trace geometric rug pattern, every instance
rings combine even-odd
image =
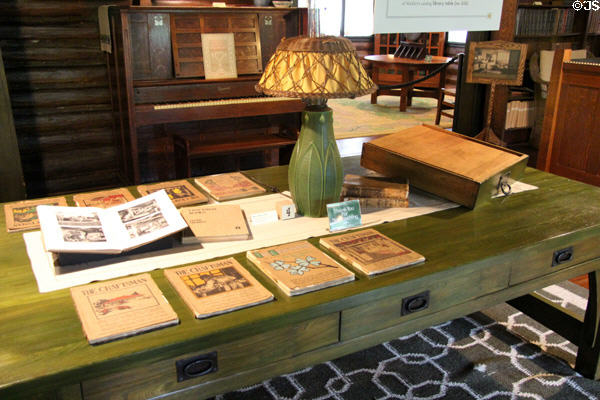
[[[425,124],[433,125],[435,120],[437,100],[429,98],[413,98],[412,105],[404,112],[399,112],[399,96],[379,96],[376,105],[370,104],[370,94],[353,99],[330,99],[327,104],[333,111],[333,120],[335,139],[341,139],[359,137],[383,135],[393,133],[414,126]],[[439,126],[447,128],[452,126],[452,119],[443,116]]]
[[[572,370],[576,353],[576,346],[505,303],[497,306],[437,325],[343,357],[271,379],[237,391],[217,396],[216,400],[308,400],[430,399],[600,399],[600,383],[583,377]],[[587,290],[568,282],[539,291],[542,295],[582,315],[586,304]]]

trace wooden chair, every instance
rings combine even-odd
[[[456,88],[448,87],[443,87],[440,91],[438,98],[437,109],[435,121],[435,125],[440,125],[441,117],[444,116],[454,119],[454,112],[456,100]]]
[[[458,95],[458,89],[461,83],[462,57],[460,57],[457,64],[450,65],[447,69],[444,84],[439,90],[438,97],[435,125],[439,125],[441,121],[441,117],[444,116],[454,119],[456,103]]]
[[[408,58],[412,59],[421,60],[425,58],[426,54],[426,43],[417,43],[401,41],[399,45],[394,53],[394,57]]]

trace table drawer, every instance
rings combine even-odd
[[[82,382],[83,399],[144,399],[175,391],[250,370],[324,346],[338,342],[339,328],[339,313],[334,313],[307,321],[214,347],[201,349],[197,351],[161,361],[145,366]],[[200,355],[211,355],[216,357],[217,370],[194,378],[178,382],[177,377],[176,362]]]
[[[566,241],[562,238],[558,238],[547,243],[543,243],[513,255],[514,260],[511,264],[511,271],[510,284],[513,285],[558,271],[558,270],[600,257],[600,237],[591,237],[580,240]]]
[[[510,267],[503,263],[493,265],[483,266],[475,270],[456,271],[451,278],[431,276],[427,279],[410,285],[405,285],[407,289],[399,289],[399,293],[374,302],[343,311],[341,318],[341,341],[358,337],[390,327],[409,320],[441,310],[487,293],[493,292],[508,287]]]

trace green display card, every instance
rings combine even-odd
[[[343,202],[327,204],[327,212],[329,220],[330,230],[331,232],[359,226],[362,224],[361,213],[359,201],[355,199]]]

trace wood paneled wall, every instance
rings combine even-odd
[[[116,170],[117,151],[113,141],[111,122],[111,109],[104,55],[99,48],[97,10],[101,4],[126,4],[124,1],[66,0],[9,0],[0,3],[0,37],[18,142],[20,150],[28,197],[118,185]]]

